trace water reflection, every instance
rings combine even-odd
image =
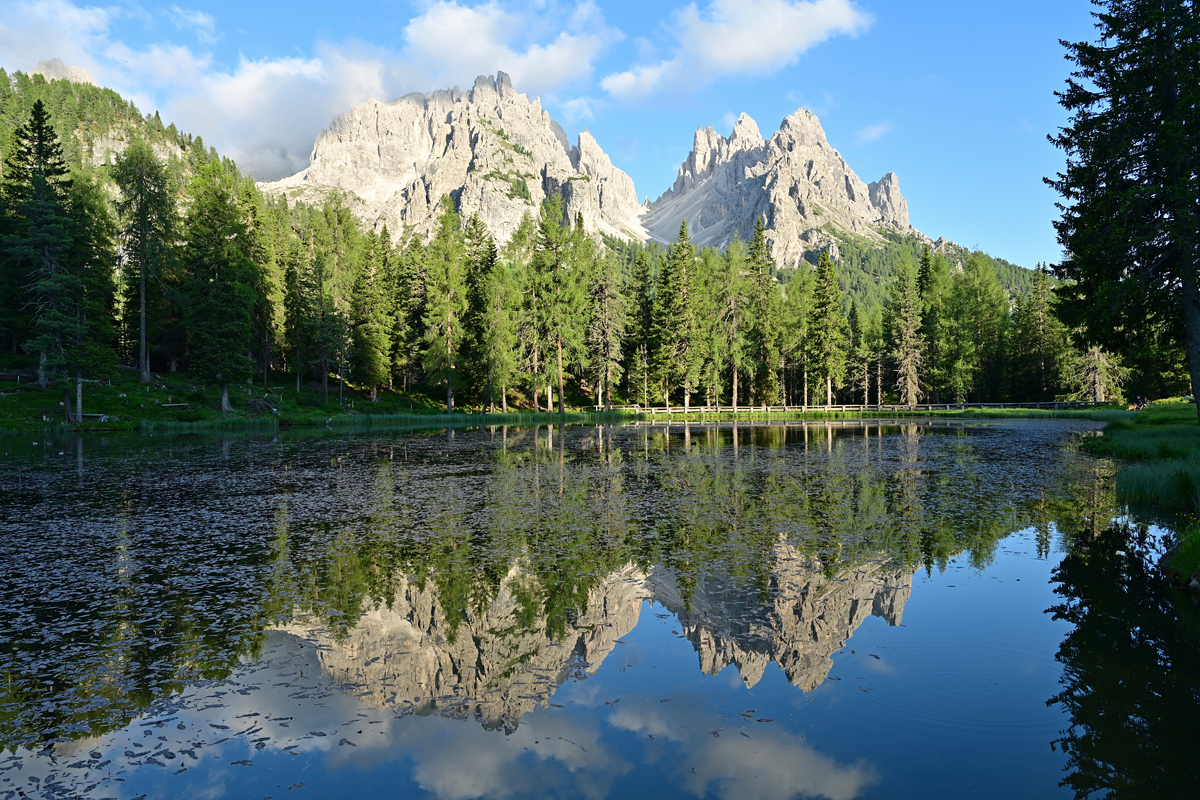
[[[7,566],[0,578],[0,744],[72,750],[82,771],[189,763],[197,747],[248,748],[241,760],[290,759],[314,749],[357,760],[375,747],[345,733],[377,725],[374,741],[411,752],[419,785],[445,798],[495,794],[494,780],[522,786],[532,763],[500,755],[511,742],[531,747],[541,768],[581,773],[595,796],[634,767],[629,755],[607,750],[596,719],[551,716],[554,706],[590,707],[621,698],[592,698],[584,688],[632,632],[654,624],[690,647],[693,671],[716,676],[733,665],[743,687],[757,688],[777,672],[804,693],[824,685],[836,655],[868,618],[899,626],[916,571],[945,570],[953,558],[985,570],[1008,533],[1033,527],[1044,558],[1060,537],[1073,559],[1090,549],[1116,513],[1109,464],[1079,456],[1071,447],[1071,424],[1015,422],[989,425],[848,423],[547,428],[147,440],[132,438],[45,444],[0,467],[0,554]],[[856,797],[882,780],[875,767],[816,751],[794,728],[759,724],[731,709],[728,730],[642,691],[608,708],[606,723],[687,754],[659,777],[693,794]],[[1083,680],[1057,700],[1081,720],[1061,744],[1078,755],[1091,683]],[[129,722],[175,716],[150,751]],[[1061,617],[1087,629],[1084,596],[1065,588]],[[426,746],[402,721],[420,717],[436,727],[443,744]],[[470,775],[438,766],[466,751],[481,764]],[[795,769],[773,769],[785,750]]]

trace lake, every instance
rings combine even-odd
[[[0,797],[223,798],[429,797],[742,798],[1174,797],[1196,792],[1200,693],[1200,628],[1195,610],[1154,568],[1172,534],[1117,504],[1113,463],[1080,453],[1076,444],[1101,426],[1074,420],[882,421],[281,432],[275,435],[66,437],[40,434],[0,439],[0,675]]]

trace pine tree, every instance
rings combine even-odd
[[[779,376],[780,358],[780,316],[776,283],[772,273],[773,262],[767,247],[763,220],[758,217],[749,252],[749,267],[751,275],[753,296],[752,306],[753,324],[750,338],[756,370],[754,385],[756,403],[766,406],[778,403],[780,388]]]
[[[148,339],[148,292],[151,284],[166,268],[173,255],[177,227],[174,195],[165,167],[145,141],[135,139],[117,159],[111,174],[122,196],[117,202],[117,210],[122,219],[121,237],[123,248],[130,268],[129,281],[137,285],[139,330],[138,343],[138,366],[142,382],[147,384],[150,379]]]
[[[1062,355],[1066,344],[1066,331],[1054,313],[1053,294],[1048,273],[1039,265],[1034,277],[1034,287],[1028,295],[1017,300],[1013,314],[1012,358],[1015,396],[1020,400],[1041,401],[1053,399],[1058,382]]]
[[[782,352],[792,370],[793,396],[798,373],[802,406],[809,405],[809,357],[811,353],[811,324],[813,297],[813,273],[806,262],[801,262],[796,274],[786,288],[783,329],[784,333]]]
[[[11,153],[5,166],[4,196],[6,206],[13,218],[5,244],[6,255],[15,265],[16,282],[33,309],[32,336],[21,345],[28,352],[39,353],[38,383],[48,385],[50,372],[65,366],[65,346],[74,338],[76,323],[71,313],[70,299],[77,288],[68,263],[71,241],[65,195],[70,187],[60,142],[51,126],[48,113],[40,98],[34,104],[28,121],[16,129]]]
[[[1056,224],[1060,243],[1069,256],[1055,271],[1069,283],[1060,290],[1062,315],[1071,327],[1084,327],[1091,342],[1117,347],[1138,337],[1143,329],[1168,319],[1167,328],[1183,333],[1192,385],[1200,388],[1200,224],[1200,104],[1196,103],[1200,80],[1200,12],[1193,0],[1103,0],[1096,15],[1099,37],[1096,42],[1063,43],[1077,68],[1058,97],[1072,119],[1051,140],[1067,154],[1066,170],[1048,183],[1063,196],[1062,217]]]
[[[752,324],[751,287],[747,274],[749,268],[744,243],[735,235],[720,261],[721,273],[720,279],[715,282],[717,293],[716,329],[722,366],[727,366],[730,373],[731,404],[736,407],[739,401],[739,376],[748,369],[751,357],[749,337]]]
[[[696,257],[685,219],[681,224],[677,238],[670,249],[662,278],[660,297],[656,309],[655,331],[658,339],[654,369],[658,380],[663,385],[668,404],[672,388],[682,388],[685,409],[689,407],[691,393],[698,382],[701,355],[698,326],[694,308]]]
[[[536,316],[538,330],[557,366],[558,409],[560,414],[565,414],[564,388],[565,365],[572,359],[579,359],[584,355],[586,273],[591,264],[591,245],[584,237],[582,227],[563,224],[562,197],[553,194],[544,204],[538,226],[530,272],[537,290],[538,304]]]
[[[928,385],[934,402],[941,402],[941,393],[948,384],[945,354],[945,339],[951,327],[947,315],[951,277],[947,262],[941,252],[930,256],[927,250],[922,257],[919,283],[922,300],[922,336],[926,344],[926,372]]]
[[[921,335],[921,300],[915,272],[910,262],[905,258],[899,263],[888,307],[888,325],[891,335],[891,354],[896,370],[897,386],[902,404],[912,406],[920,400],[920,381],[924,360],[924,342]]]
[[[71,223],[71,249],[69,257],[75,289],[72,303],[74,340],[68,343],[66,349],[66,365],[76,376],[75,420],[81,422],[83,411],[83,379],[85,375],[94,379],[109,377],[117,371],[115,312],[116,288],[114,278],[117,256],[115,240],[116,228],[105,192],[97,181],[81,176],[76,176],[69,191],[68,206]]]
[[[377,401],[377,387],[386,383],[391,372],[389,333],[392,327],[392,321],[387,311],[381,276],[383,265],[383,244],[372,230],[367,236],[367,254],[355,282],[351,303],[351,321],[354,341],[352,373],[360,383],[371,387],[372,401]]]
[[[814,291],[810,360],[813,376],[826,384],[826,405],[832,405],[833,387],[841,384],[845,374],[847,339],[846,321],[842,311],[841,294],[832,260],[827,252],[822,252],[818,260]]]
[[[589,296],[591,308],[591,320],[588,330],[588,344],[599,390],[605,411],[610,411],[612,406],[612,389],[614,382],[619,381],[622,371],[621,357],[624,333],[627,322],[626,305],[619,264],[611,251],[598,259],[597,268],[593,274]]]
[[[461,370],[460,348],[466,334],[464,318],[468,309],[463,236],[460,227],[460,219],[449,196],[442,196],[434,236],[428,248],[427,273],[427,288],[425,322],[427,347],[425,351],[424,367],[432,382],[445,384],[447,413],[453,413],[454,391],[462,379]]]
[[[638,248],[635,257],[631,288],[631,310],[628,335],[626,339],[626,375],[631,387],[630,395],[638,397],[639,406],[651,405],[650,378],[654,344],[655,308],[656,289],[649,256],[644,248]]]
[[[187,324],[191,334],[191,369],[203,379],[218,382],[222,387],[222,412],[232,411],[227,388],[231,382],[244,382],[253,375],[254,366],[250,356],[253,332],[251,315],[254,302],[255,266],[251,257],[251,244],[246,226],[246,210],[238,201],[237,180],[214,161],[198,170],[189,187],[190,203],[184,226],[186,241],[183,261],[188,274]]]

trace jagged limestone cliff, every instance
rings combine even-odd
[[[650,205],[642,221],[653,238],[668,242],[676,237],[681,220],[686,219],[696,244],[724,247],[736,234],[748,242],[758,218],[763,217],[772,254],[777,264],[791,266],[807,252],[830,247],[839,235],[852,234],[879,241],[882,229],[916,235],[909,221],[908,209],[895,174],[889,173],[873,184],[863,183],[828,141],[817,117],[803,108],[784,119],[774,136],[764,141],[755,122],[743,113],[726,139],[710,127],[696,130],[693,149],[680,167],[674,186]]]
[[[339,116],[316,140],[308,169],[276,183],[261,184],[264,190],[310,201],[333,191],[344,194],[358,217],[380,229],[385,223],[396,238],[407,229],[428,237],[441,196],[451,195],[464,218],[477,213],[500,242],[507,240],[526,212],[534,214],[549,194],[562,193],[569,220],[582,213],[586,228],[625,238],[645,238],[637,216],[641,211],[632,180],[616,167],[586,130],[572,146],[563,130],[535,100],[515,91],[507,74],[499,71],[494,78],[481,75],[469,91],[453,90],[410,94],[386,104],[372,99]]]
[[[657,567],[648,575],[630,564],[607,575],[589,596],[587,607],[559,635],[552,635],[543,618],[527,615],[520,602],[533,588],[519,566],[513,566],[493,601],[483,612],[466,610],[453,630],[431,582],[423,588],[404,580],[393,601],[369,608],[343,638],[302,622],[281,630],[316,643],[321,666],[333,682],[354,687],[355,694],[380,707],[409,706],[418,713],[469,714],[490,729],[515,729],[522,715],[547,703],[563,681],[594,673],[622,637],[637,626],[643,601],[654,601],[675,615],[698,654],[701,669],[712,675],[733,664],[749,687],[757,683],[769,663],[778,663],[792,683],[805,692],[823,683],[832,666],[832,656],[871,614],[897,626],[911,589],[912,571],[871,563],[851,567],[831,579],[818,561],[800,555],[784,543],[773,554],[778,567],[772,581],[771,600],[764,605],[757,590],[712,577],[700,580],[691,597],[684,598],[674,574]]]

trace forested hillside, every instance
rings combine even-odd
[[[229,161],[100,88],[18,75],[3,80],[5,159],[0,191],[0,335],[9,365],[34,372],[40,386],[72,386],[78,414],[85,380],[105,380],[124,365],[149,383],[153,373],[185,372],[190,384],[222,387],[222,410],[234,412],[230,385],[285,383],[316,405],[339,404],[349,391],[359,398],[421,394],[444,398],[445,405],[549,408],[592,403],[779,403],[1049,399],[1062,395],[1110,399],[1129,371],[1099,348],[1077,350],[1055,316],[1052,283],[1046,272],[1026,273],[978,252],[946,256],[901,239],[877,249],[848,241],[837,264],[824,253],[812,267],[777,272],[760,225],[752,240],[718,251],[693,247],[685,222],[670,247],[594,239],[579,219],[569,219],[557,194],[526,216],[509,242],[497,243],[479,219],[461,219],[449,197],[442,198],[434,234],[427,243],[405,232],[364,230],[336,195],[316,207],[268,198]],[[115,139],[115,127],[128,143],[111,161],[92,163],[90,146]],[[1168,355],[1152,365],[1163,386],[1179,371]]]

